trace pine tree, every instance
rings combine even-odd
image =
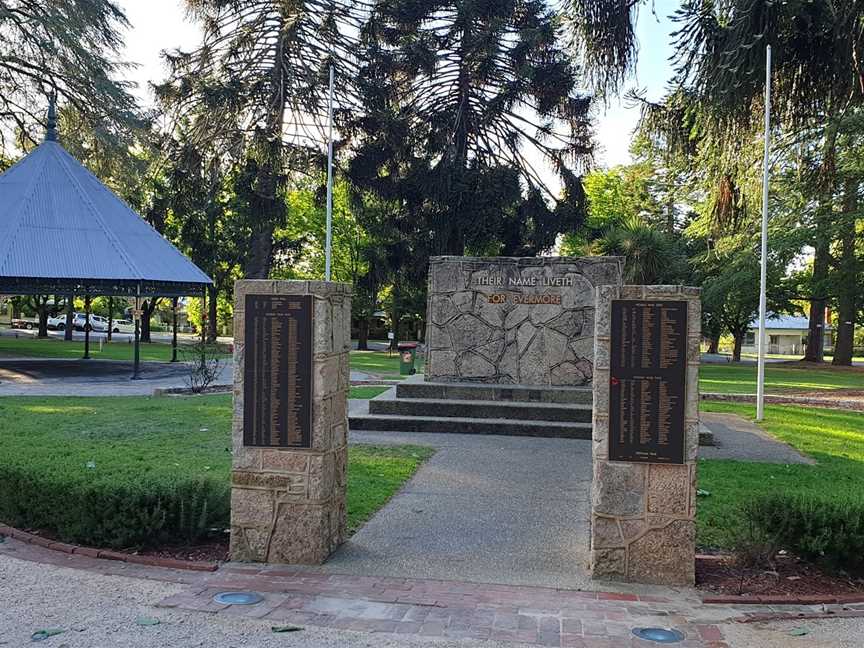
[[[267,278],[276,252],[273,233],[285,222],[285,184],[291,169],[308,168],[324,139],[328,70],[331,64],[338,67],[340,104],[350,105],[346,81],[353,77],[354,66],[350,28],[359,24],[350,0],[185,0],[191,16],[203,26],[203,44],[192,52],[174,52],[167,57],[171,72],[169,80],[158,88],[159,97],[173,114],[194,117],[191,139],[201,147],[214,146],[230,150],[236,158],[245,158],[257,171],[250,187],[257,197],[257,214],[252,224],[252,236],[244,273],[249,278]]]
[[[423,234],[421,258],[433,254],[460,254],[474,250],[535,254],[552,246],[558,232],[579,224],[581,191],[575,172],[584,169],[592,151],[589,123],[590,98],[580,91],[580,72],[564,43],[563,24],[544,2],[537,0],[466,0],[422,2],[415,0],[379,0],[361,34],[362,65],[358,80],[358,92],[365,110],[356,120],[345,123],[343,129],[358,151],[347,172],[355,184],[397,204],[406,236],[416,230]],[[567,202],[549,189],[549,177],[538,167],[548,163],[565,178]]]
[[[0,151],[7,150],[12,143],[7,140],[13,132],[18,141],[13,144],[20,149],[42,141],[48,96],[56,93],[59,104],[73,107],[85,122],[106,137],[121,132],[137,121],[135,100],[128,92],[128,84],[116,79],[124,66],[118,60],[118,51],[122,44],[121,29],[127,26],[125,15],[115,0],[0,0]]]

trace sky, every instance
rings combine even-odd
[[[162,80],[166,73],[159,53],[177,48],[192,49],[198,41],[199,33],[197,27],[186,20],[181,0],[118,0],[118,4],[125,10],[131,26],[125,35],[126,41],[125,59],[138,65],[127,73],[127,78],[138,83],[137,94],[144,106],[151,106],[153,101],[148,83]],[[639,61],[634,77],[625,84],[624,91],[634,88],[644,90],[648,99],[656,100],[662,97],[671,72],[668,59],[672,52],[670,36],[673,26],[667,18],[680,0],[654,0],[640,10],[637,32],[639,43]],[[599,149],[596,159],[598,166],[607,167],[630,162],[629,141],[639,115],[639,108],[627,108],[619,98],[611,98],[606,107],[598,107],[595,132]]]

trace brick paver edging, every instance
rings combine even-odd
[[[271,623],[445,639],[475,638],[569,648],[646,648],[648,644],[632,635],[634,627],[672,627],[686,634],[681,648],[728,648],[720,624],[741,616],[735,609],[712,608],[710,615],[695,597],[642,596],[631,593],[578,591],[545,587],[514,586],[424,579],[330,574],[299,567],[223,563],[216,572],[192,572],[98,559],[82,554],[66,554],[14,538],[0,546],[0,555],[99,574],[185,584],[189,588],[158,603],[160,607],[225,616],[235,616]],[[226,606],[212,600],[216,592],[248,590],[260,593],[265,599],[254,606]],[[750,611],[772,612],[768,607]]]
[[[134,554],[109,550],[86,547],[60,542],[0,524],[0,537],[10,537],[23,542],[59,552],[89,557],[150,566],[202,572],[215,572],[218,568],[218,564],[209,562],[189,561]]]
[[[454,639],[467,638],[522,643],[563,648],[644,648],[650,644],[633,636],[633,629],[641,627],[673,627],[685,634],[684,648],[728,648],[715,614],[705,617],[695,601],[625,593],[582,591],[540,587],[516,586],[406,578],[339,575],[311,572],[298,567],[228,564],[192,589],[160,601],[159,606],[224,616],[236,616],[270,622],[367,632]],[[264,601],[252,606],[233,606],[216,603],[213,596],[221,591],[254,591],[264,596]],[[736,617],[730,610],[727,619]]]
[[[757,613],[748,613],[743,617],[736,619],[736,622],[744,624],[777,621],[826,619],[841,618],[864,618],[864,610],[858,609],[843,609],[839,610],[827,610],[823,612],[812,612],[808,613],[802,612],[795,613],[787,612]]]
[[[824,595],[727,595],[704,596],[701,601],[707,605],[717,604],[728,605],[823,605],[864,604],[864,593],[852,593],[854,594]]]

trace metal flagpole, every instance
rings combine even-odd
[[[330,66],[329,85],[328,120],[328,157],[327,180],[326,232],[325,255],[325,280],[330,282],[331,278],[332,250],[332,225],[333,175],[332,171],[333,161],[333,103],[334,69],[332,65]]]
[[[765,354],[765,329],[766,325],[768,230],[769,165],[770,149],[771,101],[771,75],[772,57],[771,48],[769,44],[766,49],[765,117],[763,175],[763,193],[761,243],[760,291],[759,312],[758,353],[757,404],[757,421],[764,421]]]

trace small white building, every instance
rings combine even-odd
[[[804,355],[809,329],[809,318],[802,316],[776,315],[769,313],[766,322],[767,353],[783,355]],[[757,339],[759,323],[757,319],[752,322],[744,340],[742,352],[746,354],[757,354]],[[827,351],[833,347],[833,339],[830,325],[826,324],[824,347]]]

